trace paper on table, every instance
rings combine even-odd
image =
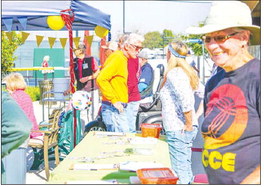
[[[152,155],[153,154],[153,150],[149,148],[133,148],[133,150],[134,154],[145,155]]]
[[[157,144],[157,138],[153,138],[149,137],[146,138],[142,137],[134,137],[136,138],[131,138],[130,143],[133,144],[140,144],[144,145],[149,144]]]
[[[100,132],[94,132],[94,135],[105,136],[125,136],[125,133],[121,132],[104,132],[106,131],[102,132],[98,131]]]
[[[76,163],[78,164],[73,164],[70,169],[75,170],[103,170],[114,169],[118,169],[118,165],[116,164],[82,164]]]
[[[137,162],[130,161],[126,162],[120,163],[120,170],[132,171],[136,171],[136,170],[144,168],[160,168],[164,167],[163,164],[154,162]]]
[[[106,180],[102,181],[104,180],[92,181],[67,181],[66,184],[118,184],[118,181],[114,179],[112,180]]]
[[[94,162],[94,158],[88,157],[68,157],[65,159],[76,160],[79,162]]]
[[[132,155],[134,154],[139,155],[152,155],[153,153],[153,149],[149,148],[126,148],[124,151],[125,154]]]

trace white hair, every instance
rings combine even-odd
[[[50,57],[51,56],[46,55],[48,56],[44,56],[43,61],[49,61]]]
[[[144,37],[141,35],[134,33],[130,33],[132,34],[127,35],[129,34],[126,34],[120,37],[119,42],[119,43],[122,47],[124,44],[135,44],[139,42],[143,42],[144,41]]]
[[[127,43],[130,44],[135,44],[139,42],[143,42],[144,41],[144,37],[140,35],[135,33],[131,33],[128,38]]]

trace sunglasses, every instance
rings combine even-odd
[[[138,46],[131,44],[130,45],[137,51],[141,51],[143,47]]]
[[[203,36],[202,38],[205,44],[206,43],[210,43],[212,38],[213,38],[215,42],[219,43],[223,43],[224,42],[231,37],[239,33],[240,32],[236,32],[228,35],[220,35],[212,37],[210,36]]]

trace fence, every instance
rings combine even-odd
[[[69,78],[69,68],[61,67],[45,67],[47,68],[41,67],[22,67],[20,68],[12,68],[12,70],[10,71],[17,72],[25,72],[27,73],[22,73],[24,77],[26,82],[27,82],[27,85],[32,86],[38,86],[40,80],[43,80],[43,78],[39,78],[37,75],[38,70],[39,71],[48,70],[53,70],[53,73],[49,73],[51,74],[51,78],[53,81],[55,77],[54,74],[55,71],[65,71],[65,78]],[[34,73],[31,73],[32,72]]]

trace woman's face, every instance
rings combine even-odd
[[[242,39],[241,35],[243,31],[237,32],[232,29],[228,29],[220,31],[219,31],[207,34],[204,38],[205,46],[208,51],[210,55],[212,60],[214,61],[216,65],[221,67],[225,69],[225,70],[232,69],[232,67],[235,67],[235,63],[242,57],[242,46],[247,44],[247,41]]]
[[[140,57],[139,58],[138,57],[140,66],[141,68],[144,64],[145,66],[145,63],[148,61],[145,59]]]
[[[76,49],[74,53],[75,53],[76,57],[77,57],[83,54],[83,51],[80,49]]]

